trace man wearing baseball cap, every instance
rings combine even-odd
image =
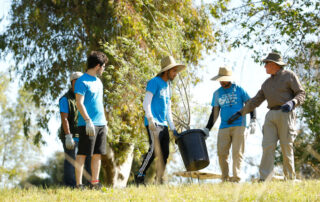
[[[179,72],[186,68],[185,65],[177,63],[172,56],[166,56],[161,61],[161,71],[152,79],[147,83],[146,94],[144,99],[143,106],[145,113],[145,126],[146,126],[149,139],[150,147],[147,154],[145,156],[141,165],[138,173],[135,178],[137,184],[144,184],[144,177],[147,170],[156,156],[156,183],[163,184],[163,177],[165,168],[169,154],[169,139],[168,124],[175,136],[178,136],[173,120],[171,110],[171,96],[169,82],[173,80]]]
[[[245,139],[246,117],[240,117],[232,123],[228,123],[228,118],[233,114],[241,109],[250,98],[246,91],[241,87],[233,83],[234,79],[233,78],[231,69],[227,67],[220,67],[218,75],[212,78],[211,80],[218,81],[220,82],[221,87],[214,92],[211,105],[212,109],[207,125],[203,130],[206,134],[206,136],[209,136],[209,132],[216,121],[220,112],[221,122],[218,133],[217,148],[220,168],[222,173],[221,177],[222,181],[240,182],[240,172],[245,146]],[[232,144],[233,173],[233,177],[229,177],[228,157],[231,146]],[[251,114],[251,121],[250,123],[251,133],[254,133],[255,127],[255,110]]]
[[[59,137],[62,142],[65,155],[64,166],[64,182],[66,186],[73,187],[76,185],[75,174],[74,162],[76,157],[78,146],[79,137],[77,124],[78,120],[78,111],[76,105],[74,90],[75,83],[78,78],[82,76],[82,72],[73,72],[70,76],[71,87],[59,100],[59,104],[61,119],[61,126],[59,134]],[[90,173],[90,160],[87,159],[85,167],[88,173]]]
[[[269,110],[265,117],[265,120],[263,128],[263,138],[262,142],[263,152],[259,170],[260,174],[260,181],[264,181],[272,178],[274,165],[275,151],[278,140],[280,140],[280,144],[283,157],[283,171],[286,179],[295,179],[294,157],[293,148],[293,143],[296,136],[295,125],[295,114],[294,109],[305,101],[305,92],[298,78],[294,72],[283,68],[287,64],[283,62],[280,54],[273,52],[261,61],[265,63],[266,73],[271,75],[262,85],[256,96],[249,100],[243,109],[233,115],[230,119],[231,122],[237,119],[237,117],[245,114],[251,111],[260,105],[265,100],[267,100]]]

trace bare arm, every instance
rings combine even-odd
[[[61,118],[61,119],[63,130],[65,134],[69,134],[71,133],[70,130],[68,119],[68,113],[61,112],[60,114]]]
[[[89,119],[90,119],[90,118],[84,105],[84,96],[79,94],[76,94],[76,105],[81,115],[85,121]]]

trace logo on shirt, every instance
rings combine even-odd
[[[237,94],[234,92],[230,93],[229,93],[221,95],[221,96],[218,100],[220,106],[228,105],[232,106],[230,105],[234,105],[238,104],[237,99]]]
[[[160,97],[166,97],[167,93],[167,89],[161,89],[160,93]]]

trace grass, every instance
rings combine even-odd
[[[185,184],[173,186],[174,185],[162,185],[158,186],[154,185],[136,187],[132,186],[121,189],[105,188],[101,191],[85,190],[74,190],[66,188],[56,188],[42,189],[38,188],[26,189],[6,189],[0,190],[0,201],[6,201],[10,202],[15,201],[47,201],[51,202],[56,201],[190,201],[194,202],[199,201],[281,201],[320,201],[320,181],[310,180],[312,181],[290,182],[283,182],[249,183],[232,184],[234,183],[204,184]]]

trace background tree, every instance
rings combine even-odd
[[[294,1],[274,0],[265,0],[259,1],[244,0],[240,1],[219,1],[218,3],[210,5],[212,9],[211,13],[216,19],[220,19],[224,29],[223,35],[226,42],[230,44],[230,48],[237,48],[243,46],[254,50],[256,54],[253,56],[258,63],[264,55],[271,51],[280,51],[288,63],[288,67],[296,72],[301,79],[307,93],[306,100],[299,112],[300,128],[299,135],[295,142],[295,161],[297,169],[300,169],[307,176],[320,177],[319,156],[317,159],[316,154],[320,152],[319,137],[319,131],[320,123],[319,119],[320,107],[319,97],[320,89],[319,82],[320,76],[319,72],[320,56],[320,2],[311,0],[298,0]],[[305,149],[307,145],[311,145],[308,151]],[[278,159],[281,160],[281,154]]]
[[[17,184],[27,173],[34,163],[39,160],[36,157],[36,153],[39,152],[39,148],[33,143],[37,141],[38,136],[34,127],[30,126],[29,128],[30,132],[28,136],[24,136],[24,125],[28,111],[34,110],[34,115],[28,124],[32,123],[38,114],[39,110],[38,111],[32,103],[31,94],[21,88],[18,93],[17,102],[14,101],[11,90],[13,85],[3,73],[0,73],[0,150],[0,186],[5,187],[11,187]]]
[[[68,75],[73,71],[85,70],[86,55],[92,50],[100,50],[105,52],[110,60],[102,79],[105,91],[104,96],[109,129],[108,136],[108,155],[103,158],[103,171],[104,181],[109,184],[117,184],[121,187],[126,181],[132,160],[134,147],[138,158],[142,147],[144,150],[147,141],[143,124],[143,118],[142,103],[146,81],[156,75],[160,68],[159,60],[170,53],[179,61],[187,64],[188,70],[184,72],[182,76],[185,83],[177,82],[173,87],[174,103],[178,100],[176,89],[183,85],[182,89],[186,90],[184,94],[188,95],[188,85],[195,85],[199,80],[195,74],[199,69],[197,65],[205,51],[211,50],[216,46],[219,34],[213,31],[213,25],[209,20],[208,12],[205,7],[195,7],[192,1],[145,1],[141,0],[133,1],[106,1],[102,0],[92,1],[70,1],[32,0],[30,1],[13,1],[10,12],[10,24],[0,37],[0,46],[3,55],[12,54],[17,65],[11,70],[18,76],[24,75],[20,79],[27,89],[33,91],[33,99],[38,106],[48,109],[38,121],[39,126],[47,129],[47,123],[51,115],[56,112],[52,109],[54,102],[66,87]],[[176,104],[174,108],[176,116],[180,118],[181,126],[186,126],[190,120],[190,116],[181,116],[189,113],[179,112]],[[181,106],[188,106],[188,100],[185,104]]]

